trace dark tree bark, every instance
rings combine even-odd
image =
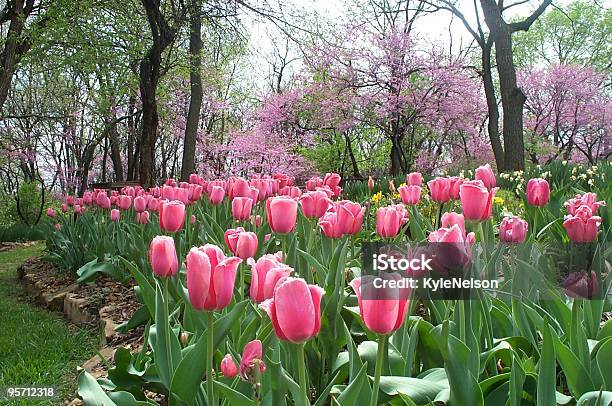
[[[487,124],[487,128],[495,159],[498,170],[504,170],[505,164],[504,150],[501,143],[499,127],[499,112],[492,74],[491,61],[491,53],[492,41],[487,41],[482,48],[482,75],[486,100],[489,119]]]
[[[111,158],[113,165],[113,169],[115,176],[115,181],[120,182],[124,181],[123,166],[121,160],[119,136],[116,125],[115,127],[114,125],[109,134],[110,148],[110,152]]]
[[[1,110],[7,97],[11,84],[12,78],[19,63],[23,56],[28,52],[31,47],[31,39],[29,35],[30,30],[26,28],[26,22],[29,16],[34,12],[35,4],[35,0],[7,0],[4,7],[0,12],[0,25],[9,21],[9,26],[3,48],[0,54],[0,110]],[[34,24],[42,28],[46,23],[46,18],[42,17]]]
[[[530,17],[523,21],[511,24],[506,23],[502,15],[504,8],[503,1],[487,0],[480,0],[485,20],[495,45],[495,56],[500,85],[500,89],[503,114],[503,123],[504,153],[503,170],[522,170],[525,166],[525,153],[523,131],[523,109],[526,97],[522,90],[517,86],[516,72],[513,60],[512,33],[519,30],[528,30],[531,25],[550,3],[553,0],[544,0],[540,6]]]
[[[195,172],[195,158],[197,138],[197,133],[202,103],[203,91],[201,73],[201,53],[203,46],[201,35],[201,5],[200,0],[193,0],[190,5],[190,39],[189,43],[190,59],[190,103],[187,117],[184,141],[181,171],[181,180],[188,181],[189,175]]]
[[[346,144],[347,152],[351,162],[351,166],[353,171],[353,176],[357,179],[363,179],[363,176],[361,175],[357,161],[353,151],[351,138],[347,132],[344,132],[345,144]]]
[[[146,12],[152,36],[152,44],[140,64],[140,81],[139,85],[142,104],[142,122],[141,135],[139,144],[140,154],[139,181],[145,187],[151,187],[154,183],[155,146],[157,138],[158,116],[156,97],[157,86],[161,77],[161,65],[163,52],[174,40],[178,32],[176,27],[171,27],[160,9],[159,0],[141,0]],[[174,16],[175,21],[180,21],[183,16]]]

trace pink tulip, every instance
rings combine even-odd
[[[281,262],[279,255],[266,254],[256,261],[252,258],[246,259],[251,268],[251,274],[250,297],[255,303],[260,303],[267,299],[273,298],[274,289],[279,279],[290,276],[294,269]]]
[[[55,218],[56,216],[56,210],[54,208],[50,207],[47,210],[47,216],[51,218]]]
[[[407,185],[410,186],[421,186],[422,182],[422,174],[419,172],[413,172],[407,175]]]
[[[362,227],[365,211],[365,207],[361,208],[361,204],[347,200],[344,200],[337,203],[336,208],[338,215],[338,222],[342,225],[342,234],[354,235],[358,234]]]
[[[266,311],[272,321],[276,335],[279,339],[296,343],[302,343],[316,336],[320,331],[321,313],[320,305],[324,290],[316,285],[308,285],[304,279],[291,277],[285,277],[278,280],[274,290],[273,297],[261,303],[260,307]]]
[[[238,375],[238,368],[235,363],[232,356],[230,354],[226,354],[222,360],[220,364],[220,368],[221,372],[225,377],[229,378],[233,378]]]
[[[427,183],[430,190],[430,194],[433,201],[439,203],[444,203],[450,201],[450,182],[448,178],[437,177]]]
[[[549,184],[545,179],[537,178],[533,178],[528,181],[526,193],[527,201],[529,205],[540,207],[544,207],[548,203],[550,196],[550,188]]]
[[[109,209],[111,206],[111,199],[106,195],[107,194],[103,192],[98,194],[96,201],[99,207],[103,209]]]
[[[527,234],[528,228],[528,223],[524,220],[518,217],[514,216],[512,217],[506,216],[502,221],[499,227],[499,237],[501,241],[508,243],[520,243],[524,242]]]
[[[153,197],[148,201],[147,206],[150,211],[157,212],[159,208],[160,204],[159,199],[154,197]]]
[[[566,215],[563,225],[566,230],[570,240],[576,243],[594,242],[597,238],[598,229],[602,221],[601,217],[593,215],[593,212],[589,206],[584,205],[575,210],[575,214]]]
[[[120,195],[118,198],[117,204],[119,208],[123,210],[127,210],[131,207],[132,203],[132,199],[130,196],[126,195]]]
[[[114,206],[118,205],[117,204],[118,199],[118,195],[111,195],[110,199],[110,203]]]
[[[490,165],[486,163],[486,165],[478,167],[475,172],[475,180],[481,180],[486,188],[490,190],[496,186],[496,179],[492,169]]]
[[[75,204],[75,197],[71,195],[67,195],[69,196],[66,196],[66,204],[71,207]]]
[[[489,191],[479,179],[474,181],[467,181],[462,184],[460,188],[460,193],[461,205],[464,217],[466,220],[475,221],[484,221],[489,219],[492,214],[492,201],[498,189],[499,188],[494,188]]]
[[[147,207],[147,203],[145,198],[141,196],[136,196],[138,197],[135,197],[133,202],[134,208],[137,213],[140,213],[145,211]]]
[[[57,223],[56,222],[55,226],[54,226],[57,231],[60,231],[62,227],[61,224]]]
[[[117,209],[112,209],[110,212],[110,220],[113,222],[118,222],[120,219],[120,211]]]
[[[255,256],[258,248],[258,242],[257,235],[252,232],[246,232],[242,226],[235,229],[228,229],[224,234],[224,238],[227,245],[231,252],[240,258],[244,260]]]
[[[66,203],[62,203],[60,207],[61,211],[64,213],[66,213],[68,210],[68,205]]]
[[[214,205],[216,205],[220,204],[223,200],[225,196],[225,190],[223,187],[219,186],[213,185],[209,193],[209,198],[210,202]]]
[[[441,226],[444,228],[448,228],[456,224],[461,230],[464,235],[465,233],[465,226],[464,215],[453,212],[445,212],[441,218]]]
[[[330,211],[326,213],[319,219],[318,224],[321,229],[323,234],[328,238],[334,239],[339,238],[343,236],[344,227],[342,223],[340,223],[337,212],[332,212]]]
[[[74,207],[74,213],[77,214],[82,214],[81,212],[82,206],[78,204],[75,204]],[[83,212],[84,214],[84,211]]]
[[[283,196],[279,196],[270,198],[266,202],[266,208],[268,220],[271,230],[276,233],[285,234],[292,232],[295,226],[297,218],[297,208],[298,204],[297,201],[289,197]]]
[[[230,304],[232,297],[238,265],[243,261],[236,257],[230,257],[226,258],[220,248],[210,244],[200,247],[195,247],[191,248],[186,258],[187,272],[187,287],[191,305],[198,310],[220,310],[226,307]]]
[[[160,204],[159,209],[159,223],[162,230],[173,233],[179,231],[183,227],[185,219],[185,205],[179,201],[168,201]]]
[[[83,195],[83,204],[86,205],[91,205],[93,202],[93,193],[90,191],[86,191]]]
[[[190,220],[190,224],[193,225],[195,224],[197,219],[196,220],[196,216],[192,214]]]
[[[281,188],[279,192],[280,195],[284,196],[288,196],[292,198],[299,198],[301,194],[301,189],[300,191],[299,187],[293,186],[286,186],[282,188]]]
[[[341,177],[339,174],[335,173],[327,173],[324,178],[323,183],[323,185],[329,186],[332,190],[335,187],[339,186],[340,180],[341,182]]]
[[[299,201],[301,206],[303,215],[308,218],[319,218],[325,214],[325,213],[333,203],[328,197],[327,194],[321,191],[311,191],[305,193],[301,196]]]
[[[460,189],[461,183],[462,185],[465,180],[464,178],[458,177],[452,176],[454,177],[449,177],[449,183],[450,199],[455,200],[459,200],[460,198]]]
[[[398,190],[403,203],[409,205],[414,205],[418,204],[420,200],[421,190],[420,186],[413,185],[409,186],[405,185],[399,187]]]
[[[597,201],[597,197],[596,193],[586,193],[583,195],[576,195],[575,198],[570,199],[564,203],[564,205],[568,211],[569,214],[574,215],[581,206],[585,205],[590,208],[593,214],[597,213],[599,207],[606,206],[605,201]]]
[[[378,235],[384,238],[392,238],[398,235],[406,214],[404,206],[400,204],[401,205],[392,205],[378,208],[377,213],[377,221],[376,228]]]
[[[203,187],[199,185],[195,185],[191,184],[189,188],[189,200],[190,202],[194,202],[198,201],[201,197],[203,192]]]
[[[242,355],[240,366],[240,374],[243,379],[247,381],[253,381],[253,369],[255,366],[255,361],[257,361],[259,365],[259,370],[260,374],[264,373],[266,369],[265,364],[263,360],[262,350],[262,342],[259,340],[253,340],[245,345]]]
[[[189,203],[190,199],[189,198],[189,189],[181,188],[176,188],[175,191],[175,199],[181,202],[185,205]]]
[[[198,184],[199,182],[200,177],[197,174],[193,173],[189,175],[189,183],[192,184]]]
[[[599,283],[595,272],[591,270],[590,278],[585,272],[573,272],[567,277],[563,283],[565,294],[569,297],[580,299],[591,299],[599,293]]]
[[[428,235],[428,241],[431,243],[437,243],[466,244],[469,246],[473,245],[475,241],[475,235],[472,231],[466,235],[464,229],[463,231],[457,223],[447,228],[444,227],[432,232]]]
[[[293,186],[294,182],[293,178],[292,178],[285,174],[281,173],[276,173],[273,175],[273,179],[277,180],[279,189],[281,189],[286,186]]]
[[[149,219],[149,212],[145,210],[146,211],[141,212],[136,214],[136,220],[137,224],[139,224],[144,225],[148,223]]]
[[[250,187],[249,182],[242,178],[234,178],[229,194],[230,199],[234,199],[236,197],[250,197]]]
[[[374,333],[386,335],[400,328],[404,321],[408,310],[409,296],[410,290],[404,289],[386,287],[377,289],[373,283],[374,277],[360,277],[352,280],[350,284],[357,296],[360,313],[362,319],[367,328]],[[397,274],[386,274],[382,277],[396,280],[401,277]]]
[[[459,269],[463,270],[466,265],[470,263],[471,259],[471,248],[475,241],[475,234],[472,232],[466,235],[456,223],[449,228],[442,228],[432,232],[427,236],[430,243],[426,248],[429,253],[428,257],[432,258],[431,267],[442,275],[446,275],[450,272]]]
[[[160,277],[169,277],[175,275],[178,270],[178,261],[173,237],[165,236],[157,236],[151,241],[149,255],[150,263],[154,273]]]
[[[253,203],[252,199],[248,197],[235,197],[232,201],[232,215],[235,220],[248,220],[251,214],[252,207]]]
[[[314,191],[319,187],[323,186],[323,180],[319,177],[313,177],[307,181],[306,184],[306,190],[309,191]]]

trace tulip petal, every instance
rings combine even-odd
[[[303,279],[295,278],[286,278],[282,283],[278,281],[274,294],[277,316],[279,325],[287,338],[292,342],[299,343],[311,338],[315,326],[314,305],[309,288]]]

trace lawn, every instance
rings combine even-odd
[[[51,313],[33,304],[27,302],[23,295],[23,287],[17,279],[16,269],[28,258],[40,254],[44,248],[43,244],[23,247],[0,253],[0,327],[0,387],[13,386],[53,386],[60,394],[52,400],[41,402],[30,400],[8,402],[0,400],[2,404],[20,405],[39,404],[63,404],[65,399],[71,399],[75,397],[77,367],[95,354],[97,341],[95,332],[68,324],[60,314]]]

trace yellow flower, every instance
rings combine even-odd
[[[383,196],[381,191],[378,192],[372,196],[371,200],[376,203],[380,201],[381,200]]]
[[[493,203],[496,205],[503,205],[504,203],[504,199],[500,197],[497,197],[497,196],[493,199]]]
[[[399,199],[400,197],[399,193],[393,193],[392,195],[392,199]]]

